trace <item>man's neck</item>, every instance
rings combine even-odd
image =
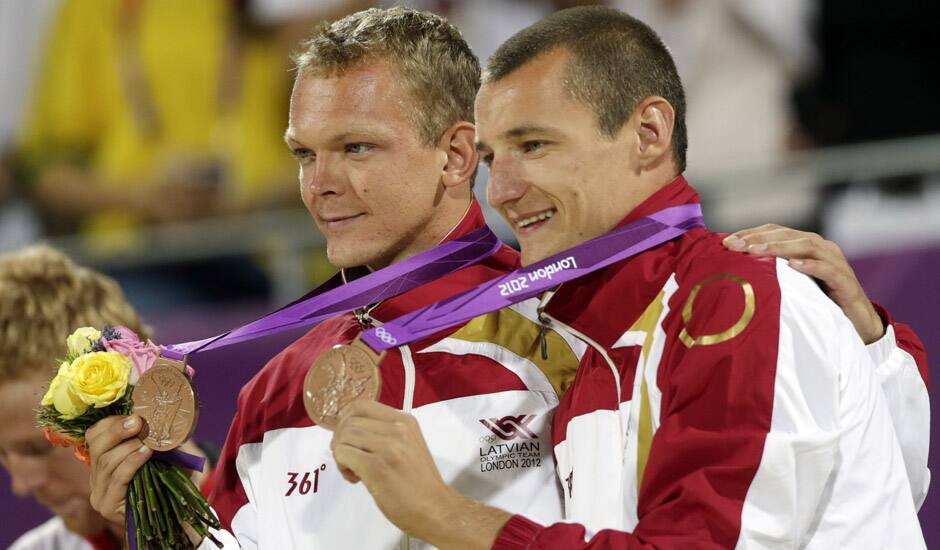
[[[367,266],[372,271],[394,264],[433,248],[448,238],[463,222],[469,213],[473,205],[472,196],[468,196],[462,201],[451,199],[443,202],[434,208],[438,209],[436,216],[406,245],[389,258]]]

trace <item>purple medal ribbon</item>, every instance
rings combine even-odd
[[[301,326],[312,325],[346,312],[396,296],[448,274],[478,263],[497,252],[502,244],[491,229],[484,227],[343,285],[332,279],[301,298],[259,319],[241,327],[207,339],[165,346],[160,355],[173,359],[180,360],[189,355],[259,338]],[[202,471],[206,460],[177,449],[166,452],[157,452],[151,457],[186,469]],[[129,501],[126,506],[128,545],[133,550],[137,550],[135,527]]]
[[[414,342],[444,329],[539,295],[561,284],[633,256],[677,237],[694,227],[704,227],[700,204],[690,204],[665,209],[509,274],[484,283],[466,292],[404,315],[382,326],[365,331],[361,340],[377,352]]]
[[[161,353],[164,357],[180,360],[185,356],[259,338],[297,327],[313,325],[340,314],[390,298],[481,261],[498,251],[502,244],[487,226],[371,273],[344,285],[329,281],[298,300],[251,323],[211,338],[166,346]]]

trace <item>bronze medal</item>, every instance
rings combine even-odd
[[[185,373],[185,363],[160,357],[152,368],[148,370],[139,378],[132,395],[132,412],[143,419],[143,426],[138,437],[149,447],[157,451],[168,451],[178,447],[190,438],[196,426],[198,415],[198,402],[194,389]]]
[[[352,344],[336,346],[319,357],[309,369],[304,381],[304,404],[309,417],[317,424],[331,431],[336,427],[341,411],[352,402],[363,399],[377,400],[381,387],[381,376],[378,366],[385,354],[378,354],[357,338]]]

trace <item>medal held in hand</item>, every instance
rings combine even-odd
[[[304,382],[304,404],[309,417],[320,426],[330,430],[335,429],[343,409],[354,401],[365,399],[377,400],[381,389],[381,376],[378,366],[386,353],[377,354],[357,338],[352,344],[336,346],[319,357],[309,369]]]
[[[84,442],[87,430],[104,418],[137,413],[145,420],[139,438],[155,452],[134,475],[129,485],[125,505],[126,529],[126,547],[132,550],[174,550],[192,547],[187,528],[222,547],[209,530],[222,528],[219,521],[190,477],[189,471],[203,471],[204,459],[178,449],[190,436],[195,425],[198,407],[190,379],[194,373],[184,362],[162,358],[160,347],[148,340],[143,341],[129,327],[104,327],[100,330],[93,327],[81,327],[67,338],[65,359],[58,361],[59,366],[37,413],[39,422],[52,444],[76,446],[76,455],[85,462],[90,460]]]
[[[181,362],[160,357],[155,365],[141,376],[134,390],[132,398],[132,412],[140,416],[144,422],[139,436],[145,445],[156,451],[167,451],[177,448],[190,438],[195,428],[198,417],[198,400],[194,389],[185,373],[185,365]]]

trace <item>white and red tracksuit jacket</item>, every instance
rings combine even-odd
[[[444,480],[480,501],[552,522],[562,517],[560,489],[555,481],[550,439],[550,419],[564,385],[572,380],[583,344],[550,331],[545,336],[550,359],[542,360],[535,301],[478,318],[434,337],[389,351],[381,365],[381,402],[414,414]],[[427,547],[422,541],[410,540],[386,520],[363,485],[347,483],[341,476],[330,452],[331,432],[313,424],[306,414],[302,399],[302,385],[307,369],[317,357],[337,344],[349,343],[364,329],[361,320],[349,313],[320,324],[273,359],[241,390],[236,414],[220,459],[215,490],[210,501],[228,532],[218,534],[229,547],[274,549],[305,548],[395,549]],[[515,269],[518,254],[506,247],[485,261],[385,301],[369,311],[367,322],[381,323]],[[474,204],[461,224],[449,235],[452,239],[484,226],[479,206]],[[215,548],[207,540],[202,548]]]
[[[529,300],[513,308],[475,319],[443,338],[436,337],[390,352],[382,364],[383,390],[381,401],[414,413],[445,481],[480,501],[547,522],[562,519],[562,501],[552,470],[548,423],[559,394],[567,388],[588,345],[563,331],[546,333],[548,360],[542,360],[536,304]],[[216,533],[231,548],[420,548],[424,543],[406,538],[384,518],[360,483],[353,486],[340,479],[329,449],[330,434],[308,421],[299,394],[306,369],[319,354],[336,344],[350,342],[363,328],[351,314],[320,325],[275,358],[243,391],[218,469],[217,487],[211,501],[228,531]],[[506,248],[482,264],[382,303],[368,313],[377,323],[465,289],[516,267],[517,255]],[[879,369],[887,371],[886,386],[898,388],[897,395],[907,396],[911,377],[896,374],[918,372],[910,356],[899,351],[892,333],[872,348],[883,355]],[[483,218],[475,204],[451,238],[483,226]],[[922,442],[928,428],[912,420],[911,441]],[[909,399],[898,404],[909,420],[917,417]],[[215,548],[207,540],[201,548]]]
[[[916,514],[929,480],[925,459],[930,417],[926,388],[909,354],[892,346],[894,336],[867,351],[850,322],[809,278],[791,270],[783,260],[757,258],[724,249],[719,235],[696,228],[674,240],[561,287],[542,301],[543,310],[554,326],[568,330],[587,345],[575,379],[556,410],[552,435],[558,475],[564,487],[566,522],[546,526],[517,514],[502,529],[494,549],[709,549],[726,548],[913,549],[925,547]],[[623,223],[671,206],[698,202],[697,193],[680,177],[639,206]],[[908,445],[906,470],[899,439]],[[905,330],[902,338],[916,343],[916,336]]]

